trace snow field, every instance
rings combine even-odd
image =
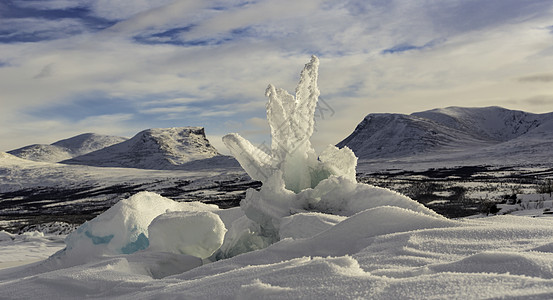
[[[213,262],[188,255],[153,251],[146,249],[130,254],[105,255],[87,263],[67,268],[54,263],[52,258],[37,266],[0,270],[0,290],[11,299],[36,299],[38,295],[33,291],[41,289],[41,297],[68,299],[84,295],[90,298],[153,299],[182,297],[200,299],[252,299],[256,297],[272,299],[313,297],[350,299],[359,298],[385,299],[396,298],[426,299],[431,298],[469,298],[474,299],[512,297],[550,298],[553,293],[553,221],[548,218],[534,218],[507,216],[461,220],[451,220],[419,213],[404,208],[383,206],[366,210],[349,217],[337,217],[319,213],[298,214],[283,221],[291,232],[301,232],[303,237],[286,237],[264,249]],[[328,225],[327,229],[305,229],[306,220]],[[224,215],[227,222],[240,216],[235,211],[212,211]]]

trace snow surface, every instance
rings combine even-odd
[[[17,235],[9,233],[4,231],[0,231],[0,269],[9,268],[21,265],[25,265],[37,261],[41,261],[65,247],[64,241],[65,235],[49,234],[45,234],[37,231],[27,232]]]
[[[0,270],[0,294],[9,299],[73,299],[77,297],[131,299],[155,299],[176,298],[199,299],[295,299],[299,298],[382,299],[404,299],[455,298],[474,299],[514,297],[519,298],[550,299],[553,295],[553,220],[549,218],[535,218],[504,216],[466,220],[449,220],[394,207],[379,207],[358,213],[311,237],[286,238],[264,249],[209,263],[189,256],[163,252],[141,251],[132,254],[103,257],[83,265],[56,269],[50,259],[44,262],[16,268]],[[0,257],[5,258],[12,254],[1,240]],[[33,251],[32,247],[19,249],[20,255],[29,254]],[[293,231],[302,231],[304,227],[300,224]],[[321,215],[321,224],[329,219]]]
[[[84,224],[66,239],[67,247],[44,261],[0,271],[0,295],[9,299],[73,299],[77,297],[127,299],[316,299],[413,299],[458,298],[462,299],[515,298],[549,299],[553,297],[553,219],[510,216],[454,220],[441,216],[403,195],[355,181],[355,157],[350,149],[329,147],[318,157],[308,141],[312,132],[311,121],[298,116],[306,113],[309,118],[318,96],[317,75],[318,59],[314,56],[304,69],[294,97],[283,90],[269,86],[268,118],[272,129],[273,144],[271,153],[262,154],[246,140],[235,133],[226,137],[225,142],[250,176],[264,181],[260,191],[249,189],[239,208],[225,210],[199,203],[179,203],[152,193],[140,193],[122,201],[100,216]],[[301,119],[288,120],[291,115]],[[10,242],[11,236],[1,238]]]

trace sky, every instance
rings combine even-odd
[[[303,67],[314,54],[320,58],[319,83],[322,99],[316,114],[316,132],[311,140],[317,150],[337,143],[349,135],[368,113],[409,113],[447,106],[479,107],[491,105],[537,113],[553,112],[553,1],[547,0],[370,0],[333,1],[313,0],[265,0],[253,1],[231,0],[125,0],[2,0],[0,4],[0,151],[7,151],[37,142],[47,144],[85,132],[131,137],[143,129],[203,125],[210,140],[220,152],[227,153],[221,141],[223,135],[234,131],[257,144],[271,144],[265,109],[265,89],[270,83],[293,93]]]

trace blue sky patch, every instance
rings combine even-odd
[[[190,30],[196,26],[191,24],[183,27],[178,27],[152,34],[141,34],[133,37],[134,41],[138,43],[145,44],[164,44],[183,45],[182,34],[190,31]]]
[[[422,49],[422,47],[419,47],[407,44],[402,44],[386,49],[382,51],[382,54],[392,54],[397,53],[404,52],[417,49]]]
[[[122,113],[126,114],[131,113],[135,113],[136,109],[134,105],[131,101],[125,99],[115,98],[103,95],[99,95],[98,93],[94,93],[68,103],[64,103],[40,107],[29,110],[28,114],[35,116],[48,119],[62,119],[74,121],[78,121],[89,117]]]
[[[0,5],[0,43],[37,42],[45,40],[52,40],[80,34],[89,31],[97,31],[112,26],[115,22],[92,16],[89,9],[85,7],[72,7],[65,9],[40,9],[18,5],[18,2],[9,0]]]
[[[421,46],[412,45],[412,44],[403,43],[381,51],[381,54],[393,54],[411,51],[414,50],[421,50],[434,47],[435,46],[444,43],[447,39],[435,39]]]

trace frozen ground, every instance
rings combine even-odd
[[[523,214],[537,216],[548,214],[552,207],[550,197],[549,193],[537,192],[543,184],[552,180],[553,174],[551,167],[508,166],[475,166],[439,167],[435,163],[431,169],[421,169],[416,163],[404,169],[384,169],[376,171],[372,170],[358,170],[358,181],[391,189],[404,194],[445,216],[453,218],[485,213],[488,207],[495,204],[500,210],[497,214]],[[527,210],[532,209],[533,213]]]

